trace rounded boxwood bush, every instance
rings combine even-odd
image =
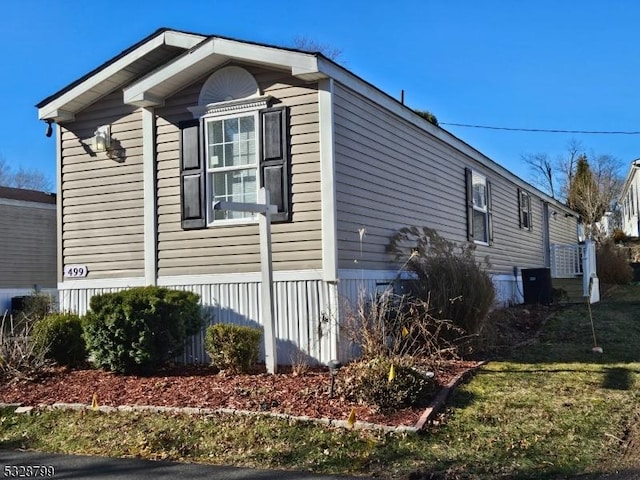
[[[250,369],[258,360],[260,346],[261,330],[256,328],[231,324],[214,324],[207,328],[205,339],[205,348],[211,359],[211,364],[220,370],[224,370],[234,373],[247,373]]]
[[[51,313],[36,322],[31,333],[37,349],[44,354],[45,358],[48,358],[60,365],[69,366],[77,366],[81,364],[85,361],[87,354],[85,342],[83,336],[83,321],[81,317],[76,314],[70,313]]]
[[[105,293],[92,297],[86,319],[84,336],[93,360],[97,366],[120,373],[147,372],[164,364],[172,358],[182,353],[188,337],[199,332],[203,322],[198,295],[191,292],[174,290],[160,287],[139,287],[112,293]]]

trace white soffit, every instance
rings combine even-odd
[[[292,51],[278,48],[247,43],[214,37],[190,51],[171,61],[164,66],[124,89],[124,102],[141,106],[157,106],[165,98],[174,93],[184,86],[205,75],[217,67],[231,60],[252,63],[274,68],[285,68],[291,71],[292,75],[307,80],[316,80],[327,76],[318,71],[318,58],[313,54]]]
[[[126,84],[143,72],[133,65],[137,62],[143,67],[145,57],[153,57],[152,52],[161,47],[166,46],[184,49],[192,48],[207,37],[174,31],[164,31],[159,34],[132,51],[123,56],[53,100],[38,109],[38,115],[41,120],[52,120],[58,122],[73,120],[75,114],[101,97]]]

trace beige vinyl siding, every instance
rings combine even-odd
[[[62,187],[61,198],[63,210],[62,255],[63,265],[78,264],[87,265],[89,273],[87,278],[139,277],[144,275],[143,228],[142,126],[140,110],[122,103],[122,92],[117,92],[107,96],[77,115],[74,122],[65,123],[62,127]],[[105,153],[93,153],[92,134],[99,125],[111,125],[112,146],[120,153],[120,159],[111,158]]]
[[[52,288],[56,286],[56,214],[55,205],[42,205],[30,202],[18,202],[14,205],[4,205],[0,199],[0,259],[0,288]]]
[[[259,239],[257,224],[216,226],[198,230],[182,230],[180,213],[179,122],[193,117],[186,108],[197,104],[199,91],[206,77],[166,100],[164,107],[156,109],[157,121],[158,271],[159,276],[245,272],[255,272],[260,270]],[[281,72],[246,67],[256,78],[262,95],[271,95],[289,107],[292,190],[292,222],[272,225],[273,266],[275,270],[320,269],[321,265],[320,171],[317,84],[308,85]]]
[[[574,214],[569,214],[564,210],[556,208],[552,205],[549,205],[549,220],[550,242],[552,244],[575,244],[578,242],[577,231],[577,216]],[[556,212],[555,216],[552,212]]]
[[[459,242],[466,241],[465,168],[470,168],[486,176],[492,187],[494,246],[477,245],[478,258],[489,257],[492,272],[511,273],[514,266],[525,267],[539,266],[544,263],[541,221],[542,209],[539,199],[532,194],[533,230],[527,231],[519,228],[517,186],[443,142],[342,86],[337,84],[335,91],[335,128],[336,180],[339,267],[345,269],[386,269],[395,267],[385,250],[391,236],[399,228],[411,225],[432,227],[446,238]],[[361,243],[359,233],[363,228],[365,233]]]

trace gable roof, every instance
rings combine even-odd
[[[108,93],[121,88],[124,93],[124,102],[141,107],[161,106],[166,98],[218,66],[233,60],[285,70],[295,77],[308,81],[332,79],[383,107],[398,117],[414,125],[455,148],[494,172],[508,179],[520,187],[535,192],[541,198],[566,212],[575,213],[565,205],[524,181],[507,169],[446,130],[429,122],[401,102],[360,77],[317,52],[307,52],[290,48],[239,40],[221,36],[201,35],[162,28],[157,31],[62,90],[44,100],[37,105],[40,119],[61,122],[73,120],[73,115]]]
[[[161,28],[61,90],[43,100],[36,105],[40,119],[58,122],[73,120],[75,114],[109,93],[122,88],[150,70],[158,67],[188,49],[199,43],[206,38],[200,35]]]

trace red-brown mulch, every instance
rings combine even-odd
[[[359,421],[395,426],[414,426],[424,409],[412,408],[385,415],[370,405],[359,405],[342,398],[329,398],[330,375],[324,369],[312,369],[298,376],[282,368],[283,373],[268,375],[264,371],[248,375],[222,375],[212,368],[203,366],[182,366],[172,368],[150,376],[121,375],[93,369],[74,369],[54,368],[32,380],[18,380],[0,385],[0,403],[18,403],[28,406],[59,403],[76,403],[91,404],[95,392],[100,406],[145,405],[174,407],[227,408],[239,410],[276,412],[297,416],[346,420],[353,407]],[[458,374],[475,366],[477,362],[457,361],[442,363],[433,368],[436,382],[442,387]]]

